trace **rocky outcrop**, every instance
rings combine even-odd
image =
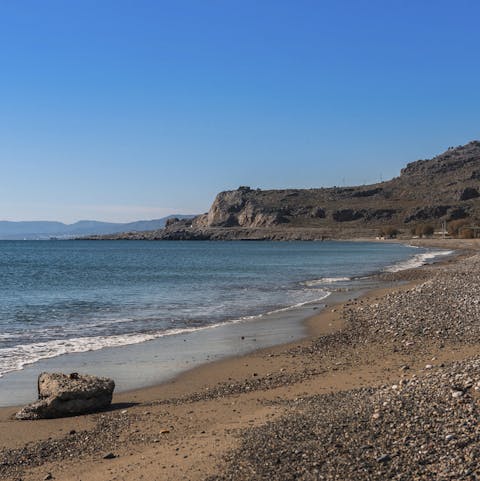
[[[463,219],[469,217],[470,213],[469,208],[468,206],[462,206],[460,207],[454,207],[449,210],[448,215],[448,219],[449,221]]]
[[[179,222],[180,220],[179,218],[175,217],[167,219],[166,224],[165,222],[165,227],[169,227]]]
[[[410,163],[401,171],[401,175],[406,176],[419,176],[423,177],[442,175],[452,173],[457,174],[462,171],[470,170],[472,168],[478,167],[478,158],[480,147],[480,141],[473,141],[465,145],[454,148],[450,147],[447,151],[437,156],[432,159],[422,160]]]
[[[215,227],[230,227],[235,225],[239,225],[238,218],[238,214],[244,209],[246,202],[245,193],[240,189],[236,191],[221,192],[223,193],[218,194],[209,212],[208,211],[207,222],[208,226]]]
[[[16,413],[16,419],[25,420],[43,419],[65,417],[98,411],[107,407],[111,404],[115,383],[111,379],[73,373],[68,375],[60,373],[41,373],[38,379],[38,401],[26,406]]]
[[[235,191],[228,191],[218,194],[207,215],[206,222],[206,227],[269,227],[288,222],[286,215],[288,215],[288,210],[280,206],[271,208],[263,205],[259,202],[254,191],[248,187],[241,187]]]
[[[367,210],[365,216],[366,220],[369,221],[379,221],[388,220],[395,216],[398,212],[398,209],[394,209],[390,208],[391,209],[377,209]]]
[[[424,221],[433,219],[437,219],[443,216],[447,213],[451,206],[440,205],[442,206],[431,206],[414,209],[405,219],[405,223],[409,223],[413,221]]]
[[[351,209],[341,209],[343,210],[338,210],[333,212],[332,215],[333,220],[337,221],[338,222],[348,222],[363,218],[364,216],[364,212]]]
[[[180,221],[169,224],[165,229],[142,234],[134,233],[128,238],[163,239],[230,239],[309,238],[374,236],[386,227],[391,227],[401,232],[410,232],[412,223],[429,223],[438,228],[445,222],[469,217],[474,223],[480,223],[480,142],[474,141],[462,146],[451,148],[434,158],[410,163],[401,171],[401,175],[391,180],[371,185],[309,189],[263,190],[242,186],[236,190],[222,192],[217,195],[208,213],[203,214],[188,222]],[[122,238],[122,236],[111,236],[105,238]]]

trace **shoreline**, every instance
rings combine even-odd
[[[78,371],[101,376],[114,378],[116,385],[115,396],[162,386],[195,369],[225,360],[236,359],[257,352],[308,340],[311,336],[311,319],[315,319],[324,312],[348,300],[357,299],[372,290],[383,289],[382,285],[394,284],[390,281],[383,281],[372,276],[363,283],[346,289],[332,290],[325,298],[299,306],[293,306],[259,316],[254,319],[243,319],[236,322],[227,321],[188,333],[174,334],[135,344],[111,347],[92,351],[65,354],[40,360],[20,370],[7,373],[0,380],[0,390],[13,393],[0,401],[0,417],[2,409],[18,408],[36,399],[36,380],[42,371]],[[129,388],[129,383],[138,383],[135,372],[129,365],[138,366],[143,370],[144,383],[137,387]],[[182,339],[188,348],[188,352],[177,352]],[[9,399],[21,399],[17,402],[10,402]]]
[[[308,313],[301,318],[295,317],[294,322],[297,326],[298,337],[280,342],[274,342],[270,345],[262,347],[255,345],[245,352],[226,354],[217,359],[207,359],[197,365],[181,370],[177,373],[170,375],[164,380],[136,388],[121,390],[115,389],[112,404],[128,402],[129,399],[140,400],[144,402],[151,402],[166,394],[171,390],[165,387],[187,384],[191,389],[193,380],[199,372],[201,377],[210,377],[210,371],[223,371],[227,366],[236,365],[244,359],[252,357],[267,355],[307,343],[317,336],[328,335],[342,330],[345,324],[339,316],[342,307],[349,302],[356,300],[360,302],[364,299],[379,296],[414,285],[419,281],[389,280],[383,281],[377,278],[381,273],[369,276],[368,280],[376,280],[373,286],[358,287],[351,290],[337,292],[333,291],[324,299],[319,302],[323,307],[318,306],[314,303],[308,303],[307,310],[319,309],[319,313]],[[165,338],[158,339],[137,344],[107,348],[96,351],[67,354],[39,361],[34,373],[29,373],[26,382],[32,387],[31,391],[37,391],[35,381],[46,365],[56,365],[65,367],[64,358],[92,356],[107,351],[116,350],[123,351],[129,348],[141,348],[146,345],[153,345],[157,341]],[[0,405],[0,422],[10,416],[24,404],[17,403],[6,405]],[[223,325],[212,326],[211,330],[216,330],[224,327],[228,329],[234,326],[245,326],[248,330],[251,326],[250,321],[234,323],[227,322]],[[431,265],[438,265],[456,258],[461,253],[453,253],[445,259],[412,268],[412,270],[421,269]],[[5,374],[7,380],[9,375],[20,375],[25,374],[26,369]],[[253,322],[261,322],[263,319],[257,319]],[[97,364],[95,360],[90,365]],[[252,337],[256,343],[256,337]],[[6,378],[0,378],[0,382]],[[236,335],[237,340],[241,337]],[[395,274],[402,271],[390,273]]]
[[[429,265],[385,276],[389,279],[397,278],[404,283],[388,288],[372,290],[354,300],[333,305],[307,320],[308,338],[201,365],[160,385],[116,394],[112,409],[104,413],[52,420],[28,422],[11,420],[14,408],[0,408],[0,439],[3,449],[0,453],[0,475],[2,458],[10,463],[5,470],[6,479],[17,479],[19,474],[26,481],[41,479],[50,471],[56,479],[69,480],[88,479],[94,481],[137,479],[141,476],[151,479],[205,479],[209,476],[228,472],[228,455],[242,449],[243,435],[285,419],[293,419],[303,400],[313,395],[335,395],[366,386],[375,389],[398,378],[404,365],[409,365],[408,374],[422,376],[427,362],[438,365],[463,359],[477,353],[480,342],[465,344],[461,341],[439,343],[433,339],[420,345],[397,344],[377,335],[373,337],[361,326],[352,326],[351,312],[361,313],[380,303],[390,304],[395,297],[409,296],[440,272],[462,266],[464,257],[473,255],[471,250]],[[102,459],[107,451],[114,452],[116,458],[108,461]],[[459,245],[460,249],[478,249],[478,244]],[[18,456],[28,456],[28,462],[19,464]],[[93,440],[89,446],[82,441],[83,435]],[[73,445],[76,451],[73,459],[69,456]]]
[[[355,299],[364,295],[373,289],[386,289],[389,281],[381,278],[383,275],[396,272],[388,270],[374,272],[365,277],[350,278],[346,287],[335,288],[336,282],[332,283],[330,292],[323,298],[314,301],[279,309],[256,316],[235,321],[226,321],[190,332],[167,335],[139,343],[107,347],[98,350],[68,353],[48,358],[41,359],[19,370],[9,372],[0,378],[0,391],[8,393],[0,402],[0,408],[19,407],[36,399],[36,380],[42,371],[78,371],[100,376],[111,377],[116,381],[116,394],[151,388],[166,383],[188,371],[215,361],[243,356],[259,350],[309,339],[311,336],[309,319],[317,317],[318,313],[312,312],[319,309],[324,310],[326,305],[337,305],[348,299]],[[404,265],[399,271],[411,269],[409,265],[418,255],[413,255],[405,261],[400,261],[398,265]],[[183,352],[178,353],[179,338],[188,343],[189,355]],[[136,373],[132,371],[131,364],[142,369],[143,381],[139,384]],[[443,263],[443,256],[437,256],[433,263]],[[447,259],[456,255],[453,251],[448,254]],[[432,263],[427,261],[413,268]],[[160,373],[158,365],[162,366]]]
[[[439,256],[438,260],[418,266],[397,271],[387,272],[380,272],[367,277],[376,281],[373,286],[356,287],[350,291],[337,292],[332,291],[324,301],[327,301],[318,313],[311,314],[299,321],[305,330],[305,334],[297,339],[265,347],[260,347],[243,354],[238,355],[234,354],[200,364],[180,373],[168,380],[161,383],[140,388],[127,390],[116,394],[119,401],[125,401],[131,397],[136,398],[141,397],[144,401],[146,392],[152,395],[151,401],[160,395],[160,391],[166,386],[186,382],[191,386],[191,380],[195,377],[197,372],[209,371],[213,368],[223,371],[228,365],[240,363],[242,359],[257,356],[267,355],[303,344],[308,344],[312,339],[340,332],[346,326],[340,314],[343,307],[351,301],[363,302],[367,299],[376,299],[389,293],[405,290],[417,285],[421,281],[417,279],[407,281],[401,278],[396,280],[380,279],[381,275],[390,276],[400,275],[405,271],[414,271],[424,269],[430,266],[439,266],[450,263],[470,255],[469,251],[463,251],[455,247],[446,259]],[[432,247],[444,248],[438,245]]]

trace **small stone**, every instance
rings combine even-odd
[[[448,442],[455,438],[455,435],[453,434],[448,434],[445,438],[446,441]]]
[[[103,459],[113,459],[117,457],[116,455],[111,452],[103,456]]]
[[[50,480],[54,479],[53,475],[51,473],[47,473],[47,474],[44,478],[44,480]]]
[[[456,390],[458,391],[453,391],[452,393],[452,397],[455,398],[459,398],[463,396],[464,395],[463,391],[460,391]]]
[[[163,429],[159,432],[162,434],[166,434],[170,433],[170,430],[167,428]]]
[[[425,367],[425,369],[432,369],[433,367],[433,365],[429,364],[428,363]]]
[[[379,463],[385,463],[390,461],[391,459],[390,455],[386,454],[384,454],[377,458],[376,461]]]

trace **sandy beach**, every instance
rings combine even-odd
[[[480,322],[479,243],[475,241],[428,241],[428,245],[460,250],[456,257],[420,268],[382,275],[381,282],[403,281],[391,287],[372,290],[356,299],[332,304],[306,321],[308,335],[299,340],[204,364],[154,387],[116,394],[110,411],[85,416],[43,421],[13,421],[14,408],[0,408],[0,478],[7,480],[162,480],[343,479],[477,479],[479,441],[476,427],[478,391],[480,387]]]

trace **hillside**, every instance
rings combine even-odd
[[[305,189],[264,190],[241,187],[237,190],[219,193],[208,212],[191,220],[170,221],[165,229],[138,234],[115,237],[161,239],[309,239],[375,236],[381,228],[394,227],[409,233],[413,225],[429,223],[438,229],[442,222],[466,218],[480,220],[480,141],[474,141],[462,146],[451,148],[430,160],[420,160],[407,164],[398,177],[381,183],[360,186]]]

